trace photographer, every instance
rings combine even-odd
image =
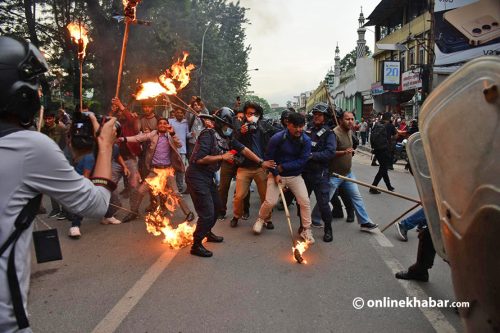
[[[263,160],[270,137],[274,134],[275,129],[263,120],[263,109],[259,104],[252,102],[246,102],[243,107],[244,116],[245,121],[238,132],[236,132],[235,138],[248,148],[254,152],[259,158]],[[256,183],[261,201],[261,205],[264,202],[267,188],[267,173],[259,164],[245,158],[242,163],[238,166],[236,178],[236,189],[233,201],[233,217],[230,222],[231,227],[236,227],[239,219],[243,216],[243,201],[249,191],[252,180]],[[265,219],[267,229],[274,229],[271,219],[271,213]]]
[[[37,77],[48,70],[47,63],[38,49],[30,43],[3,36],[0,39],[0,154],[2,158],[0,162],[0,259],[0,332],[13,332],[23,328],[25,332],[31,332],[26,315],[28,287],[29,287],[32,229],[31,223],[40,203],[40,193],[48,195],[63,205],[68,211],[90,217],[102,217],[107,209],[113,184],[109,180],[111,176],[111,149],[116,136],[114,118],[103,125],[97,138],[98,150],[93,178],[87,179],[75,172],[56,143],[44,134],[23,129],[31,125],[35,114],[40,109],[40,99],[37,92],[39,86]],[[96,129],[100,126],[92,115],[90,120]]]

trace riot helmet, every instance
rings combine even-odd
[[[320,103],[315,104],[312,109],[311,112],[313,114],[317,112],[322,113],[326,116],[331,115],[331,110],[330,106],[326,103],[322,102],[318,102]]]
[[[26,126],[30,125],[36,112],[40,109],[40,98],[38,94],[39,84],[39,76],[48,71],[48,65],[42,53],[32,44],[22,40],[18,40],[10,37],[0,36],[0,117],[9,114],[16,116],[19,120],[22,126]]]

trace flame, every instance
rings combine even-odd
[[[169,177],[174,176],[174,168],[168,168],[166,169],[154,169],[157,174],[155,177],[150,177],[145,180],[149,186],[154,196],[159,197],[155,211],[146,215],[146,223],[147,231],[156,236],[164,235],[163,243],[167,244],[174,249],[178,249],[192,244],[195,227],[187,222],[183,222],[176,227],[172,226],[170,219],[164,214],[173,212],[179,203],[179,199],[172,189],[166,186]]]
[[[86,53],[85,53],[88,42],[89,44],[88,31],[83,25],[72,22],[68,24],[67,28],[70,34],[71,38],[78,46],[78,56],[81,60],[85,57]]]
[[[148,82],[142,83],[135,99],[139,100],[156,97],[161,94],[174,95],[181,89],[187,86],[190,80],[190,73],[195,67],[193,64],[185,65],[189,53],[183,50],[183,58],[178,60],[163,74],[158,77],[157,82]]]
[[[301,256],[302,256],[305,251],[309,248],[309,245],[304,241],[298,241],[296,245],[292,249],[292,254],[296,248],[299,252]],[[303,263],[306,264],[307,264],[307,261],[304,259]]]
[[[136,9],[137,5],[142,1],[140,0],[122,0],[122,1],[124,8],[124,16],[129,19],[133,21],[136,19]]]

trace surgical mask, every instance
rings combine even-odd
[[[253,115],[249,117],[247,117],[247,121],[252,123],[256,123],[258,121],[258,117],[254,115]]]
[[[227,128],[224,132],[223,130],[223,134],[228,137],[229,136],[232,134],[232,130],[231,128]]]

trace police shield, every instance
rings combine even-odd
[[[460,309],[468,332],[492,332],[500,330],[500,261],[499,257],[500,209],[500,57],[481,57],[466,64],[438,86],[428,98],[421,111],[419,127],[428,164],[440,219],[445,249],[449,259],[455,293],[458,301],[469,301],[470,307],[466,310]]]
[[[440,218],[436,203],[436,200],[432,186],[428,163],[426,158],[420,133],[414,133],[408,140],[406,148],[408,153],[409,159],[413,174],[426,217],[428,226],[435,249],[438,255],[444,259],[447,259],[444,247],[440,223]]]

